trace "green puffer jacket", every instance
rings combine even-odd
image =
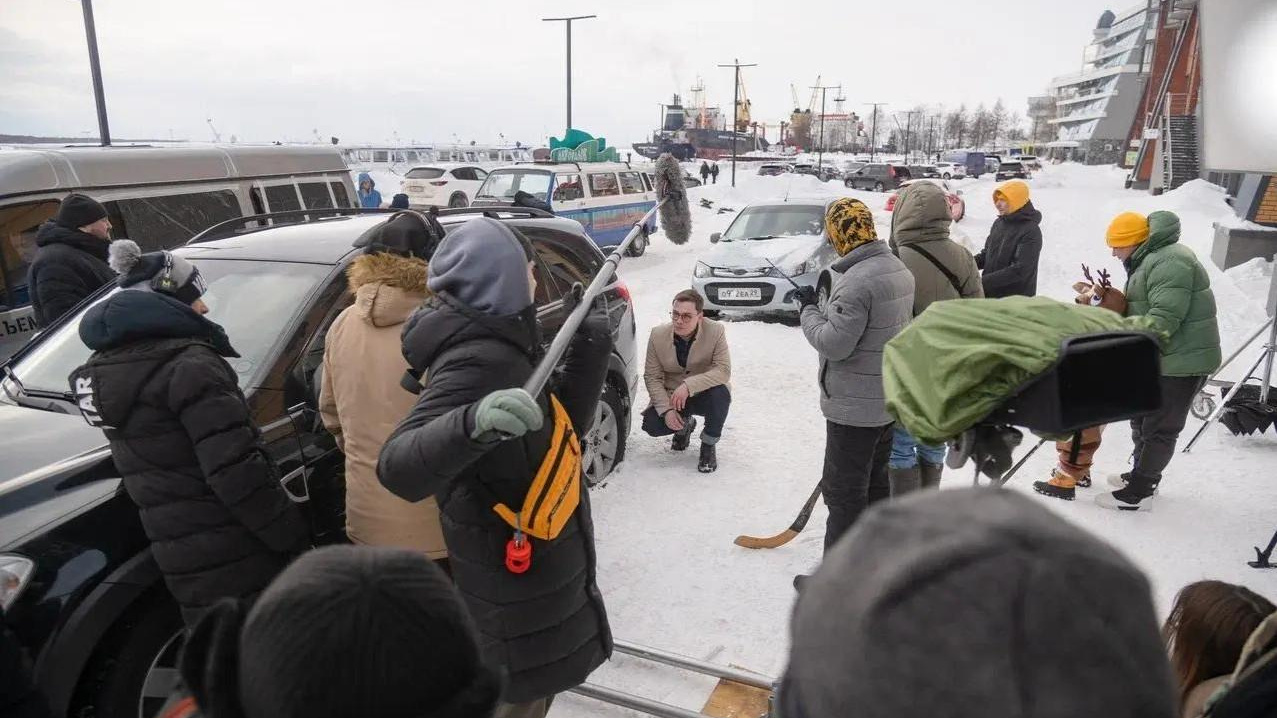
[[[1128,303],[1127,316],[1135,318],[1135,325],[1158,334],[1162,344],[1162,375],[1167,376],[1202,376],[1212,374],[1221,364],[1220,338],[1216,317],[1216,307],[1207,272],[1190,248],[1180,244],[1180,225],[1178,217],[1171,212],[1159,211],[1149,214],[1150,238],[1127,260],[1129,277],[1125,290]]]

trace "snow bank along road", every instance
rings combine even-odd
[[[732,412],[719,450],[720,470],[707,476],[695,472],[695,448],[679,456],[668,452],[668,440],[649,439],[638,428],[637,415],[648,399],[640,392],[626,462],[606,485],[593,492],[601,586],[615,635],[623,639],[773,675],[782,671],[788,648],[787,623],[794,596],[792,575],[813,570],[820,558],[825,511],[821,505],[798,539],[775,551],[750,551],[731,544],[738,533],[769,535],[785,528],[820,477],[824,436],[815,381],[816,358],[796,327],[756,317],[731,321],[728,328],[734,363]],[[1131,444],[1126,426],[1109,430],[1097,458],[1097,485],[1069,503],[1037,496],[1028,488],[1032,480],[1046,477],[1055,458],[1045,446],[1010,483],[1008,489],[1027,492],[1063,516],[1116,544],[1150,575],[1162,614],[1179,588],[1195,579],[1214,578],[1241,583],[1277,599],[1277,573],[1253,570],[1244,564],[1277,526],[1277,437],[1232,437],[1224,428],[1214,428],[1190,455],[1178,454],[1168,471],[1152,513],[1123,514],[1106,511],[1091,503],[1106,475],[1126,470]],[[1081,263],[1109,269],[1118,284],[1126,277],[1102,241],[1107,221],[1121,211],[1173,210],[1181,215],[1185,239],[1212,272],[1226,354],[1263,321],[1262,302],[1273,265],[1258,261],[1224,274],[1210,264],[1211,222],[1233,217],[1219,190],[1199,180],[1161,198],[1123,189],[1120,170],[1065,165],[1043,169],[1031,182],[1034,202],[1044,215],[1039,292],[1071,301],[1071,283],[1081,280]],[[624,260],[620,273],[634,293],[640,343],[652,327],[667,320],[672,294],[690,286],[694,262],[709,248],[709,233],[723,230],[733,215],[715,213],[720,205],[740,209],[747,201],[793,196],[858,196],[876,212],[880,237],[888,234],[890,215],[882,211],[886,195],[845,190],[839,182],[823,184],[807,176],[760,177],[738,170],[738,189],[728,188],[729,170],[716,185],[690,190],[695,225],[691,242],[676,248],[658,234],[644,257]],[[594,682],[699,710],[715,682],[620,655],[593,675]],[[979,249],[995,216],[990,197],[994,184],[988,179],[959,182],[968,206],[968,216],[954,228]],[[553,718],[638,715],[567,694],[555,701]],[[970,485],[970,472],[946,472],[945,486]],[[701,197],[715,201],[712,210],[698,207]]]

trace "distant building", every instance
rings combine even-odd
[[[1057,128],[1056,138],[1047,144],[1049,157],[1095,164],[1123,163],[1127,159],[1128,135],[1142,99],[1151,61],[1152,40],[1155,36],[1156,7],[1141,5],[1116,14],[1108,10],[1101,16],[1093,33],[1093,40],[1084,50],[1082,72],[1052,79],[1049,91],[1055,101],[1057,117],[1047,121]]]

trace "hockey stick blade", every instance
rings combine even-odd
[[[821,493],[821,488],[819,483],[803,506],[800,512],[790,527],[775,536],[767,537],[756,537],[744,535],[738,536],[734,542],[737,546],[752,549],[770,549],[782,546],[793,540],[805,527],[814,508],[815,504]]]

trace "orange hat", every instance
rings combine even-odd
[[[1148,221],[1144,216],[1133,212],[1125,212],[1114,218],[1107,229],[1106,240],[1109,247],[1116,248],[1133,247],[1146,242],[1150,235],[1150,229]]]
[[[1000,197],[1008,202],[1007,214],[1013,213],[1024,207],[1030,201],[1030,189],[1028,184],[1021,180],[1012,180],[1002,184],[994,190],[993,197],[995,203]]]

